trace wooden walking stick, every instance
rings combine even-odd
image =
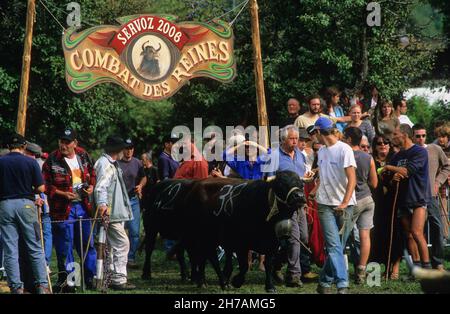
[[[43,235],[43,231],[42,220],[41,211],[42,207],[40,206],[37,207],[38,213],[38,217],[40,230],[40,234],[41,246],[44,257],[45,257],[44,240]],[[53,293],[52,288],[51,280],[47,265],[46,266],[46,270],[48,283],[48,287],[51,293]]]
[[[385,281],[387,282],[390,268],[392,247],[393,237],[394,219],[396,211],[396,206],[399,188],[399,181],[396,181],[396,185],[395,190],[396,188],[392,209],[391,221],[390,238],[388,255],[388,259],[386,267]]]

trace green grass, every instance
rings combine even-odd
[[[178,262],[167,260],[165,254],[162,250],[161,243],[158,243],[158,247],[153,254],[152,271],[152,281],[146,281],[141,279],[142,268],[135,270],[129,270],[129,275],[128,280],[132,283],[136,285],[139,289],[125,293],[142,294],[223,294],[262,294],[266,293],[264,287],[265,274],[258,270],[257,264],[252,270],[247,273],[246,282],[240,289],[233,288],[223,291],[219,288],[217,277],[213,269],[208,265],[206,269],[206,276],[208,287],[205,289],[199,289],[195,285],[188,282],[182,282],[180,278]],[[356,294],[417,294],[422,293],[419,282],[408,279],[408,274],[405,262],[402,262],[400,272],[400,279],[396,281],[390,281],[386,282],[381,278],[381,286],[377,287],[370,287],[367,285],[356,285],[351,282],[349,293]],[[303,288],[289,288],[282,285],[276,286],[279,294],[316,294],[317,283],[304,283]],[[144,252],[142,255],[138,255],[137,262],[142,266],[144,257]],[[235,258],[233,262],[234,268],[233,274],[237,274],[237,261]],[[446,261],[449,261],[450,253],[449,247],[446,251]],[[314,265],[312,270],[318,273],[321,269]],[[349,270],[351,280],[353,277],[353,265]],[[446,262],[446,268],[450,269],[450,262]],[[118,293],[110,290],[108,293]],[[381,272],[384,271],[382,267]]]
[[[153,273],[153,277],[151,281],[146,281],[141,279],[142,268],[144,256],[144,252],[137,255],[137,261],[140,267],[136,270],[129,270],[128,277],[129,281],[137,286],[137,290],[124,292],[108,291],[111,294],[119,293],[136,294],[214,294],[218,293],[233,294],[265,294],[264,285],[265,274],[258,270],[257,264],[252,270],[247,273],[246,282],[240,289],[233,288],[223,291],[219,288],[217,277],[212,268],[208,265],[206,269],[206,277],[208,285],[207,289],[200,289],[189,282],[182,282],[179,275],[179,269],[178,262],[167,260],[160,241],[158,241],[157,248],[154,252],[152,265]],[[370,287],[367,285],[355,285],[351,280],[349,293],[356,294],[417,294],[422,293],[419,282],[408,279],[408,274],[406,266],[402,261],[400,272],[400,280],[386,282],[382,278],[380,287]],[[282,285],[277,285],[277,292],[280,294],[316,294],[317,283],[304,283],[303,288],[289,288]],[[57,278],[56,269],[56,257],[54,253],[51,267],[54,272],[51,278],[54,284]],[[450,248],[446,249],[446,269],[450,269]],[[233,274],[237,274],[237,260],[233,259],[234,270]],[[353,279],[353,266],[350,266],[350,279]],[[320,269],[314,265],[312,270],[318,273]],[[100,292],[92,291],[86,291],[87,294],[95,294]],[[77,293],[82,293],[79,288]],[[381,272],[385,271],[382,267]]]

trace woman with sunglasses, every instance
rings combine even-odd
[[[375,132],[372,125],[368,119],[363,120],[361,119],[362,113],[361,107],[356,104],[351,106],[349,111],[351,119],[351,122],[346,126],[351,127],[355,127],[359,128],[362,132],[368,139],[371,143],[375,135]]]
[[[381,175],[381,169],[387,165],[393,155],[393,151],[389,139],[384,135],[376,135],[372,143],[373,156],[378,175],[379,184],[372,192],[375,203],[374,222],[374,227],[371,236],[372,244],[370,257],[370,261],[379,263],[387,266],[390,243],[392,211],[392,193],[383,182]],[[391,252],[391,263],[389,273],[389,279],[394,280],[399,279],[399,269],[402,253],[402,243],[399,222],[395,214],[393,238]]]
[[[383,100],[377,107],[373,121],[373,126],[374,124],[376,135],[385,135],[389,139],[391,139],[393,133],[396,128],[400,126],[400,123],[394,112],[392,102],[388,100]]]

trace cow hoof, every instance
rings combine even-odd
[[[240,277],[237,276],[232,279],[232,286],[235,288],[239,288],[243,285],[244,281],[244,279]]]
[[[269,293],[276,293],[277,291],[275,287],[271,288],[266,288],[266,292]]]

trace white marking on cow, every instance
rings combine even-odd
[[[242,183],[238,185],[226,185],[220,190],[219,203],[220,206],[212,212],[215,216],[219,216],[223,211],[230,217],[234,211],[234,199],[238,197],[241,193],[243,189],[247,186],[247,183]]]
[[[181,189],[181,183],[176,183],[178,184],[170,185],[163,190],[155,201],[155,205],[156,209],[169,210],[173,210],[173,205],[177,196],[177,195]]]

